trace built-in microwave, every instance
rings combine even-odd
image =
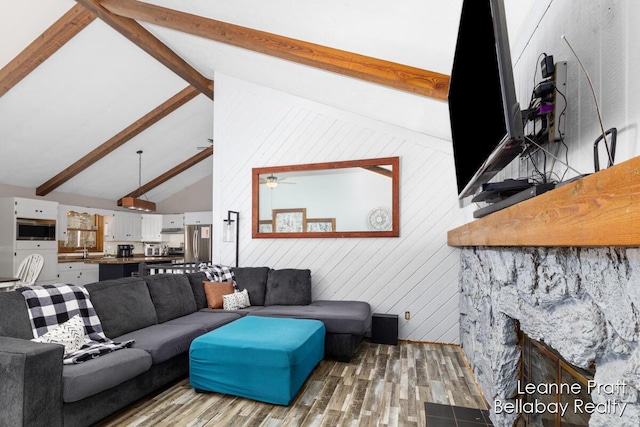
[[[21,218],[17,218],[16,223],[16,240],[56,240],[56,220],[33,219]]]

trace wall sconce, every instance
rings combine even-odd
[[[239,251],[239,212],[229,210],[227,219],[223,220],[223,234],[222,238],[223,242],[232,242],[235,240],[236,245],[235,262],[235,267],[238,267]],[[232,214],[235,214],[235,220],[230,219]],[[235,223],[235,231],[234,228],[234,221]]]

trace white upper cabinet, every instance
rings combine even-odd
[[[161,232],[163,224],[163,216],[158,214],[141,214],[142,232],[142,242],[162,242],[162,236]]]
[[[186,212],[184,215],[184,225],[197,225],[206,224],[210,225],[213,224],[213,215],[212,211],[205,211],[201,212]]]
[[[163,214],[162,217],[162,229],[176,229],[184,227],[184,214]]]
[[[20,198],[15,198],[15,214],[17,218],[47,219],[54,220],[58,220],[58,203],[50,201]]]
[[[140,242],[142,239],[142,233],[141,214],[137,213],[121,212],[116,212],[115,217],[115,233],[117,241],[123,241]]]
[[[137,213],[121,212],[117,211],[104,216],[104,241],[138,242],[142,241],[142,229],[141,214]]]

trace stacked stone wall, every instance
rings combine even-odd
[[[491,407],[491,416],[495,426],[512,427],[518,418],[519,412],[508,413],[500,405],[515,404],[519,390],[518,375],[520,350],[517,344],[518,327],[531,338],[543,342],[554,349],[569,363],[584,368],[596,365],[594,384],[603,386],[590,392],[596,408],[591,413],[590,426],[640,426],[640,406],[638,397],[640,388],[640,351],[638,344],[640,333],[640,249],[618,248],[498,248],[476,247],[461,249],[460,296],[460,336],[462,348]],[[625,385],[614,388],[617,383]]]

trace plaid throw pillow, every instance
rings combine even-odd
[[[198,270],[205,273],[209,281],[222,282],[233,282],[234,289],[238,290],[237,289],[235,278],[233,271],[230,267],[221,265],[207,265],[206,263],[202,263],[198,266]]]

